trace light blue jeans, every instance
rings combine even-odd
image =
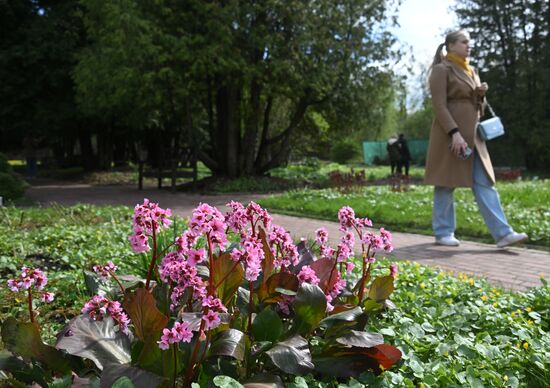
[[[473,178],[473,185],[472,189],[481,214],[489,231],[494,239],[498,241],[513,231],[507,221],[502,208],[498,192],[488,177],[476,150],[473,156],[474,157]],[[456,227],[456,220],[453,193],[454,188],[434,186],[434,199],[432,219],[432,226],[436,238],[440,238],[453,235]]]

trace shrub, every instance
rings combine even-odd
[[[0,153],[0,174],[1,172],[6,173],[12,173],[13,170],[11,166],[8,162],[8,160],[6,156],[2,153]]]
[[[27,187],[27,183],[16,175],[10,173],[4,172],[0,172],[0,196],[8,200],[12,200],[17,199],[23,196],[24,192]]]
[[[335,162],[343,164],[353,159],[357,158],[360,154],[360,150],[359,145],[355,142],[351,140],[346,140],[339,142],[335,143],[331,148],[330,153],[330,159]]]

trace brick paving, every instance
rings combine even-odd
[[[494,245],[475,242],[462,241],[460,247],[446,247],[434,245],[432,236],[393,232],[395,249],[391,256],[397,260],[409,260],[432,266],[456,273],[460,272],[475,276],[487,278],[492,284],[518,291],[523,291],[530,287],[540,285],[540,276],[550,279],[550,253],[543,251],[518,247],[499,249]],[[175,213],[185,216],[190,215],[192,210],[199,202],[208,203],[225,211],[225,204],[231,200],[247,203],[252,200],[257,200],[263,196],[247,194],[207,195],[180,193],[173,194],[168,191],[149,187],[140,192],[133,186],[120,185],[106,186],[93,186],[82,184],[67,184],[49,182],[45,184],[36,184],[27,191],[28,197],[45,206],[54,203],[65,205],[73,205],[79,203],[87,203],[99,205],[122,205],[133,206],[147,197],[165,207],[170,207]],[[329,231],[329,235],[336,239],[338,235],[338,223],[274,214],[274,222],[291,232],[294,237],[312,238],[316,229],[326,227]]]

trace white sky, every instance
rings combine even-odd
[[[418,94],[418,80],[422,67],[429,66],[434,55],[438,45],[444,41],[444,32],[449,29],[455,29],[457,21],[454,12],[449,10],[450,6],[454,4],[455,0],[402,0],[398,13],[398,19],[399,27],[392,29],[401,43],[411,47],[414,58],[414,62],[412,61],[410,51],[407,50],[400,62],[395,69],[399,74],[405,74],[410,75],[408,86],[410,96],[414,100],[415,89]],[[413,74],[404,68],[408,65],[413,66]]]

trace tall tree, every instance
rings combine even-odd
[[[60,160],[71,155],[80,119],[74,101],[74,85],[70,75],[76,62],[74,55],[82,42],[83,30],[78,11],[78,3],[74,0],[53,1],[39,0],[9,0],[0,2],[0,33],[2,37],[0,44],[0,121],[0,133],[2,148],[16,148],[26,134],[43,139],[44,144],[53,148]]]
[[[488,98],[498,114],[502,116],[508,132],[506,138],[494,142],[491,147],[501,148],[508,156],[521,151],[525,165],[529,168],[548,170],[550,165],[550,112],[547,108],[550,95],[550,3],[546,0],[465,0],[457,3],[455,8],[461,24],[470,30],[474,43],[474,54],[478,61],[482,77],[490,86]]]
[[[172,133],[171,137],[192,138],[199,151],[200,158],[215,174],[233,176],[263,173],[287,160],[294,137],[309,108],[323,106],[332,111],[343,111],[347,100],[349,112],[362,111],[366,117],[376,111],[379,99],[376,88],[391,83],[389,71],[380,65],[391,57],[390,47],[394,38],[385,30],[392,1],[357,0],[335,1],[232,0],[199,0],[119,1],[81,0],[86,10],[87,29],[91,44],[82,54],[75,72],[81,106],[90,113],[121,116],[125,122],[145,128],[163,128]],[[355,95],[361,95],[362,99],[353,100]],[[359,107],[356,101],[367,102]],[[370,99],[365,89],[373,95]]]

